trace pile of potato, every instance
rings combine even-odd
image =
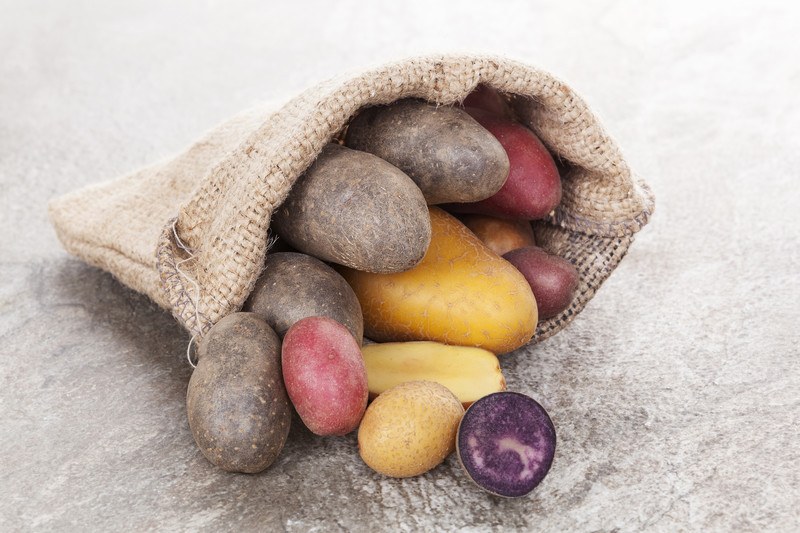
[[[481,86],[460,107],[438,106],[412,99],[365,109],[351,121],[341,144],[328,144],[274,214],[270,225],[281,243],[268,254],[263,272],[243,310],[219,321],[199,343],[197,367],[189,383],[187,402],[190,427],[203,454],[214,464],[228,471],[256,473],[272,464],[287,440],[293,407],[306,426],[318,436],[338,436],[358,429],[359,453],[367,466],[392,477],[417,476],[435,467],[456,449],[469,477],[492,493],[515,497],[529,492],[549,470],[555,447],[555,430],[543,408],[527,396],[504,391],[506,385],[497,356],[518,349],[531,340],[539,320],[559,314],[570,305],[579,281],[574,265],[537,247],[529,221],[546,217],[561,201],[561,183],[554,159],[533,132],[516,121],[503,95]]]

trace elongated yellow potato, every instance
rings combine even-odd
[[[488,248],[457,219],[438,208],[430,207],[432,234],[431,243],[422,261],[412,269],[403,272],[387,274],[368,273],[343,267],[340,271],[353,288],[362,306],[365,335],[378,342],[428,340],[454,345],[481,347],[496,354],[509,352],[526,344],[534,334],[538,318],[536,301],[528,283],[519,271]]]
[[[379,343],[363,346],[362,352],[367,372],[368,386],[370,395],[377,396],[393,386],[410,381],[433,381],[445,386],[466,406],[489,394],[505,390],[506,383],[497,358],[494,354],[481,348],[462,346],[452,346],[430,341]]]

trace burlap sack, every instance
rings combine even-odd
[[[274,113],[266,109],[251,110],[218,127],[177,157],[115,180],[79,190],[50,202],[50,215],[65,249],[88,263],[109,271],[124,284],[146,295],[171,312],[192,334],[203,335],[217,320],[240,308],[252,289],[268,253],[267,232],[272,211],[281,204],[295,180],[312,163],[323,146],[337,135],[360,108],[414,96],[444,105],[459,102],[481,82],[512,96],[511,102],[518,115],[568,167],[563,178],[563,201],[549,221],[536,225],[538,242],[545,248],[573,261],[580,271],[579,293],[570,308],[559,316],[539,324],[534,340],[541,340],[560,330],[581,311],[626,253],[635,233],[645,225],[654,207],[652,195],[644,183],[635,178],[616,145],[581,98],[565,84],[542,70],[504,59],[486,57],[446,56],[410,59],[324,82],[302,93]]]

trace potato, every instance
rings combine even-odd
[[[427,472],[442,462],[454,450],[457,428],[464,410],[460,402],[445,386],[429,381],[413,381],[398,385],[381,394],[368,408],[362,420],[358,433],[359,453],[366,464],[375,471],[388,476],[400,478],[415,476]]]
[[[362,351],[367,373],[369,391],[371,395],[378,396],[390,388],[403,382],[420,380],[437,382],[448,388],[465,407],[481,397],[494,392],[505,390],[506,383],[496,356],[489,351],[474,347],[452,346],[434,342],[420,341],[397,343],[376,343],[365,346]]]
[[[367,376],[359,344],[342,324],[328,317],[307,317],[296,322],[287,332],[282,347],[282,367],[284,382],[290,399],[300,417],[308,428],[317,435],[344,435],[357,428],[366,408],[368,399]]]
[[[556,445],[556,432],[550,417],[541,405],[528,396],[513,392],[501,392],[486,396],[473,404],[465,413],[459,425],[457,437],[457,447],[459,460],[470,478],[482,488],[493,494],[506,497],[518,497],[526,495],[536,487],[548,473],[553,461]]]
[[[498,91],[486,85],[480,85],[466,97],[463,103],[463,107],[469,107],[481,109],[503,118],[513,119],[513,113],[508,103]]]
[[[543,144],[533,132],[521,124],[502,118],[480,109],[468,108],[466,110],[499,140],[506,152],[510,163],[510,170],[508,179],[499,192],[485,200],[468,204],[449,206],[452,211],[459,212],[485,214],[503,218],[532,220],[545,218],[560,202],[562,193],[561,182],[554,160]]]
[[[187,394],[187,409],[190,428],[201,451],[210,462],[227,471],[251,473],[260,472],[272,464],[282,449],[290,430],[291,410],[283,383],[280,366],[280,342],[277,336],[263,320],[251,313],[235,313],[225,317],[212,327],[198,346],[198,362],[189,382]]]
[[[363,339],[363,321],[362,312],[358,300],[348,283],[332,268],[316,258],[301,253],[282,252],[268,254],[264,269],[244,307],[246,311],[254,312],[266,320],[279,336],[283,337],[291,325],[303,318],[313,316],[327,316],[346,326],[360,345]]]
[[[518,248],[535,245],[535,238],[532,227],[528,221],[510,220],[484,215],[468,215],[458,217],[484,244],[497,254],[501,255]]]
[[[448,106],[438,106],[419,100],[401,100],[390,105],[366,108],[347,127],[346,146],[374,154],[399,168],[414,180],[422,191],[428,204],[455,202],[473,202],[487,198],[499,191],[508,176],[509,162],[501,144],[462,109]]]
[[[424,255],[430,241],[430,224],[423,195],[411,179],[395,167],[375,156],[330,143],[322,151],[315,162],[292,188],[287,199],[273,214],[272,223],[276,232],[297,250],[324,260],[371,272],[394,272],[406,270],[417,264]]]
[[[527,281],[512,265],[491,251],[459,221],[439,208],[431,207],[430,212],[432,228],[432,241],[423,261],[413,269],[396,274],[376,274],[347,269],[340,270],[357,295],[362,307],[366,336],[378,342],[428,340],[456,345],[480,347],[497,354],[511,351],[524,345],[532,338],[537,322],[536,302]]]
[[[579,285],[579,276],[577,270],[569,261],[556,255],[549,254],[540,248],[531,246],[518,249],[507,253],[503,257],[518,269],[525,277],[529,284],[537,301],[539,318],[544,319],[551,318],[561,313],[570,306]]]

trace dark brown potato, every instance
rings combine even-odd
[[[301,253],[283,252],[268,254],[264,270],[248,300],[245,304],[244,310],[254,312],[265,320],[281,338],[294,323],[304,318],[314,316],[325,316],[337,321],[347,328],[360,345],[363,341],[363,317],[359,301],[349,284],[334,269],[317,259]]]
[[[428,204],[480,201],[493,195],[505,184],[509,171],[509,161],[504,149],[494,136],[460,108],[434,105],[420,100],[404,100],[388,105],[364,109],[347,127],[346,146],[374,154],[399,168],[411,177],[422,191]]]
[[[377,157],[330,143],[323,150],[316,161],[295,184],[286,200],[274,213],[272,223],[276,233],[296,249],[315,257],[363,271],[385,273],[406,271],[421,261],[430,242],[431,233],[430,220],[424,197],[413,181],[400,170]]]
[[[535,133],[524,125],[480,109],[466,108],[467,112],[494,136],[496,137],[504,149],[510,162],[510,169],[507,181],[495,195],[482,201],[463,205],[452,205],[447,208],[453,212],[485,214],[508,219],[533,220],[546,218],[560,203],[562,196],[562,188],[561,179],[553,157]]]
[[[234,472],[255,473],[264,470],[274,462],[284,445],[290,429],[291,409],[282,378],[280,363],[280,341],[268,324],[253,313],[234,313],[224,318],[214,325],[199,344],[197,366],[190,380],[187,393],[187,408],[190,427],[199,448],[208,460],[223,470]]]
[[[529,246],[508,252],[502,256],[518,269],[528,281],[536,300],[539,313],[539,320],[551,318],[561,313],[570,306],[579,285],[579,276],[575,267],[567,260],[559,256],[551,254],[535,246]]]

